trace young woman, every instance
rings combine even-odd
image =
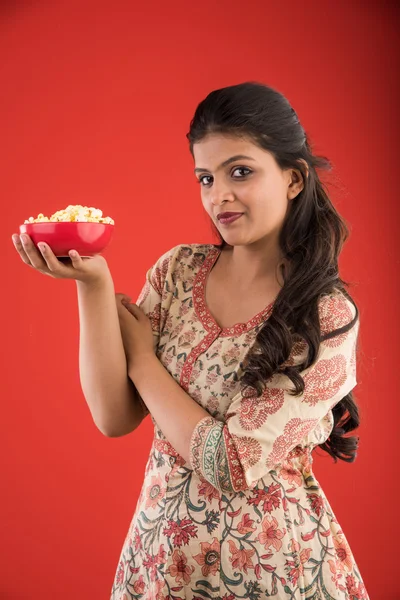
[[[113,281],[104,258],[83,259],[71,252],[71,265],[61,264],[45,244],[38,253],[28,238],[23,242],[15,235],[15,244],[24,262],[49,275],[77,279],[80,318],[80,372],[82,388],[97,427],[107,436],[122,436],[134,430],[149,412],[154,425],[154,439],[146,468],[143,486],[121,553],[111,593],[111,600],[248,599],[368,599],[368,594],[343,531],[312,469],[312,452],[318,445],[336,460],[355,461],[359,438],[343,436],[359,426],[359,413],[351,391],[356,385],[356,358],[359,323],[358,310],[338,272],[338,258],[349,231],[332,204],[316,171],[331,166],[327,159],[314,155],[295,111],[283,95],[266,85],[250,82],[212,91],[198,106],[187,134],[204,207],[220,239],[221,244],[181,244],[164,253],[149,271],[136,305],[125,294],[114,295]]]

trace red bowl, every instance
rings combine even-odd
[[[67,257],[70,250],[74,249],[83,257],[93,256],[102,252],[110,242],[114,229],[115,225],[91,222],[39,222],[35,223],[27,223],[20,225],[20,234],[25,233],[30,236],[36,247],[39,242],[44,242],[48,244],[57,257]]]

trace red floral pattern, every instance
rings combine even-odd
[[[276,375],[269,380],[262,397],[256,398],[253,390],[240,390],[241,366],[260,329],[273,310],[273,303],[248,322],[221,330],[205,304],[205,288],[208,275],[221,251],[210,244],[177,245],[164,254],[147,273],[145,284],[137,302],[151,318],[157,357],[188,394],[210,413],[193,431],[190,463],[186,462],[175,450],[154,421],[154,438],[147,465],[142,490],[121,553],[112,587],[111,600],[233,600],[240,598],[259,600],[271,596],[281,599],[330,598],[337,600],[368,600],[368,595],[347,540],[312,469],[312,450],[329,437],[333,424],[331,408],[356,384],[356,344],[358,325],[348,333],[323,341],[315,364],[302,373],[305,383],[304,393],[296,397],[290,394],[292,384],[286,377]],[[322,332],[326,334],[350,321],[354,315],[354,308],[341,293],[321,298],[319,309]],[[293,346],[288,365],[301,364],[307,350],[306,344],[299,342]]]
[[[267,387],[262,396],[262,401],[255,396],[246,396],[246,393],[243,394],[243,398],[241,404],[241,409],[239,415],[239,422],[242,429],[248,431],[259,429],[264,424],[268,417],[270,415],[278,411],[283,406],[284,400],[284,390],[277,388],[271,389]],[[232,408],[230,408],[227,417],[231,417],[235,414]]]

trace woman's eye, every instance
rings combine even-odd
[[[205,178],[207,178],[205,179],[210,178],[210,176],[201,176],[200,178],[199,176],[198,183],[203,185],[207,185],[208,184],[204,184],[203,181]]]
[[[247,176],[245,175],[251,173],[250,169],[249,169],[245,167],[236,167],[233,171],[233,172],[238,171],[244,171],[248,172],[243,176]],[[243,178],[241,177],[240,177],[238,178]]]
[[[234,177],[234,179],[242,179],[251,173],[251,170],[245,167],[237,167],[233,169],[232,174],[236,172],[236,171],[240,171],[245,172],[244,175],[242,175],[238,177]],[[211,183],[209,182],[204,182],[205,179],[212,179],[212,176],[202,175],[204,176],[199,177],[198,182],[199,183],[206,187]]]

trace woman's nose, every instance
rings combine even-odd
[[[219,205],[226,201],[234,200],[233,195],[228,185],[221,183],[215,184],[214,181],[211,193],[211,203],[218,206]]]

